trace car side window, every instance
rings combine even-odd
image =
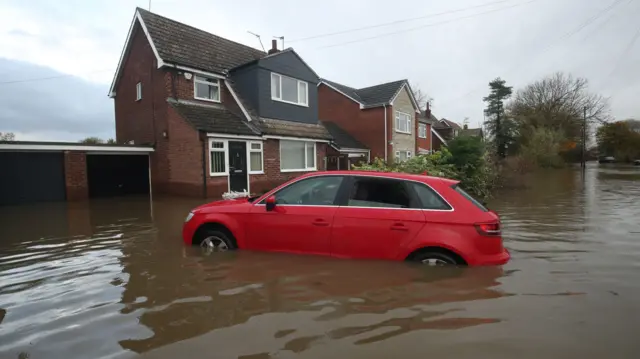
[[[392,208],[411,208],[413,203],[410,194],[403,180],[397,180],[380,178],[362,177],[354,177],[353,184],[348,198],[347,206],[354,207],[369,207]]]
[[[313,177],[301,180],[290,185],[278,191],[275,195],[277,204],[286,205],[306,205],[329,206],[335,205],[336,196],[344,178],[341,176],[324,176],[320,177]]]
[[[425,209],[438,210],[449,210],[453,209],[442,199],[443,198],[427,185],[414,182],[410,184],[416,193],[421,203],[421,208]]]

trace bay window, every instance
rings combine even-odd
[[[293,140],[280,140],[280,168],[282,172],[309,171],[316,170],[316,143],[314,142],[299,141]]]
[[[412,122],[411,115],[397,111],[396,112],[396,127],[395,125],[396,132],[411,134],[411,124]]]
[[[289,77],[275,73],[271,73],[271,96],[273,100],[304,106],[308,106],[308,83]]]

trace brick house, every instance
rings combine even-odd
[[[420,109],[407,80],[401,80],[364,88],[357,89],[321,78],[318,88],[319,117],[322,122],[333,124],[370,150],[370,158],[381,158],[388,162],[407,160],[418,153],[420,148],[431,151],[431,123],[427,121],[419,121]],[[343,156],[349,154],[341,152]]]
[[[150,157],[154,191],[173,194],[216,197],[227,191],[244,191],[260,193],[304,172],[324,169],[325,152],[332,137],[318,120],[317,75],[293,49],[278,50],[275,41],[268,53],[228,40],[137,7],[109,93],[114,100],[117,143],[153,145],[155,150]]]

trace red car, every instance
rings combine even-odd
[[[423,175],[361,171],[333,171],[329,172],[316,172],[298,177],[258,197],[216,201],[196,208],[188,214],[183,229],[184,243],[219,251],[241,249],[324,255],[342,258],[358,258],[414,261],[431,265],[502,265],[510,259],[509,253],[503,246],[499,216],[479,203],[458,186],[458,181]]]

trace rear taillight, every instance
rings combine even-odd
[[[499,222],[494,222],[490,223],[476,223],[475,226],[476,229],[479,234],[485,236],[500,236],[501,234],[501,227]]]

